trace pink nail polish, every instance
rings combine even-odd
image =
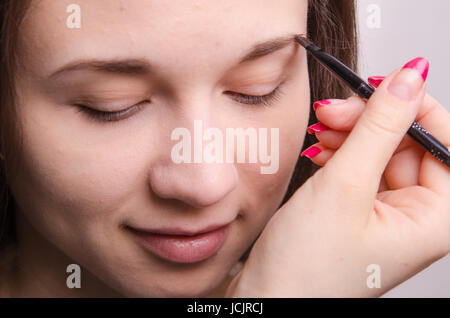
[[[301,157],[305,156],[311,159],[318,155],[318,154],[322,152],[323,151],[319,148],[315,146],[312,146],[304,151],[301,155]]]
[[[307,132],[310,134],[314,134],[316,132],[322,132],[330,129],[329,127],[319,122],[319,123],[314,124],[307,128]]]
[[[408,68],[413,69],[419,72],[421,75],[424,81],[426,81],[428,73],[429,67],[429,63],[426,59],[422,57],[419,57],[412,60],[404,65],[403,69]]]
[[[376,88],[379,86],[386,77],[384,76],[372,76],[368,78],[369,83]]]
[[[318,101],[313,104],[313,107],[316,112],[318,110],[316,109],[320,106],[329,105],[332,103],[330,101],[326,100],[320,100],[322,101]]]

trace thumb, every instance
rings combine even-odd
[[[394,152],[415,120],[421,104],[425,95],[425,81],[428,73],[429,63],[425,58],[418,58],[409,62],[401,69],[397,69],[384,80],[367,102],[366,108],[344,143],[324,167],[328,173],[349,184],[354,186],[368,194],[365,190],[369,190],[374,196],[378,190],[380,180],[385,169]]]

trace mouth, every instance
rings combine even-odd
[[[225,225],[211,230],[202,231],[195,234],[191,233],[183,235],[179,233],[184,231],[167,231],[162,234],[162,231],[156,232],[144,231],[129,227],[128,228],[140,245],[150,252],[166,260],[178,263],[193,263],[202,261],[211,257],[221,248],[227,237],[231,222]]]

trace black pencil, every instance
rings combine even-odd
[[[302,35],[298,35],[294,39],[314,56],[318,61],[341,79],[359,96],[367,100],[371,97],[375,90],[372,86],[359,77],[355,72],[339,60],[330,54],[324,51]],[[437,159],[448,167],[450,167],[450,153],[445,145],[440,142],[419,124],[415,121],[408,131],[408,135],[428,151]]]

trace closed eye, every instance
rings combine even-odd
[[[137,112],[143,107],[151,101],[146,100],[141,102],[126,109],[120,111],[114,112],[106,112],[97,110],[90,107],[86,105],[79,104],[75,104],[78,108],[78,113],[82,113],[88,116],[88,118],[94,120],[94,121],[103,123],[108,122],[113,122],[125,119],[132,116]]]
[[[232,92],[226,92],[230,95],[231,95],[240,103],[252,105],[259,105],[270,106],[276,101],[280,98],[283,92],[282,92],[281,88],[284,82],[283,82],[276,88],[270,93],[265,95],[260,96],[250,95]]]
[[[98,110],[82,104],[74,104],[74,106],[78,107],[78,111],[88,116],[88,118],[100,123],[120,121],[132,116],[151,101],[145,100],[124,110],[113,112],[106,112]],[[270,106],[278,100],[283,95],[282,86],[287,81],[284,81],[270,93],[265,95],[251,95],[232,92],[226,92],[227,94],[232,96],[239,103],[250,105],[259,105]]]

